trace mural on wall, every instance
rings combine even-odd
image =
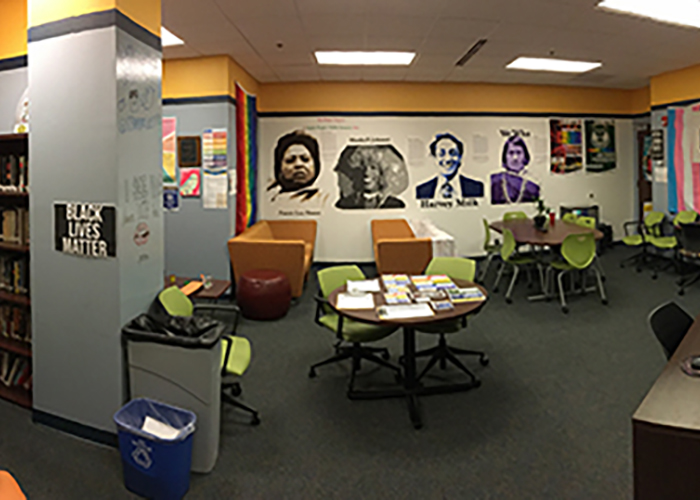
[[[378,209],[405,208],[405,202],[397,197],[407,189],[409,181],[408,172],[403,155],[391,144],[386,145],[348,145],[341,153],[334,171],[337,175],[337,179],[340,195],[334,206],[340,209]]]
[[[613,120],[585,120],[586,146],[586,170],[590,172],[601,172],[610,170],[616,168],[615,128],[615,124]]]
[[[481,181],[467,177],[459,172],[465,152],[463,143],[451,133],[441,133],[437,135],[429,146],[430,155],[435,159],[438,169],[438,175],[416,186],[416,198],[420,200],[437,198],[449,200],[457,198],[475,198],[484,196],[484,185]]]
[[[316,138],[302,130],[295,130],[279,138],[274,150],[274,178],[266,190],[272,194],[271,201],[276,202],[280,196],[286,193],[290,199],[304,202],[321,195],[319,188],[314,185],[320,174],[321,170],[320,151],[318,142]]]
[[[506,172],[495,173],[491,175],[491,204],[496,205],[534,202],[540,195],[540,186],[533,181],[527,179],[527,167],[531,161],[531,155],[525,139],[530,133],[523,131],[518,131],[514,133],[502,131],[502,134],[508,136],[503,146],[501,157],[501,166]]]
[[[583,164],[582,157],[582,125],[581,120],[575,119],[552,119],[550,122],[550,167],[552,173],[563,174],[574,172],[582,169]]]

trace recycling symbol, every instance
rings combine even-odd
[[[150,454],[153,450],[142,440],[138,440],[136,441],[132,441],[132,443],[135,447],[131,454],[132,458],[136,464],[140,466],[145,469],[149,469],[152,464],[152,460]]]

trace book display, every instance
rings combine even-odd
[[[29,274],[29,211],[28,136],[24,134],[0,135],[0,398],[6,399],[28,408],[32,407],[32,361]]]

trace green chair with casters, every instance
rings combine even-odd
[[[568,212],[563,215],[562,220],[563,221],[567,223],[577,223],[577,215],[573,212]]]
[[[595,217],[581,216],[576,218],[574,223],[582,227],[595,230],[597,229],[597,225]],[[605,281],[606,277],[596,249],[596,256],[594,260],[594,264],[597,268],[600,273],[603,280]],[[596,247],[597,250],[597,244]]]
[[[626,263],[630,262],[634,264],[637,272],[641,272],[641,266],[653,261],[654,257],[649,251],[650,241],[650,237],[655,235],[659,236],[659,229],[665,218],[664,212],[651,211],[646,215],[642,221],[630,221],[623,224],[625,235],[622,239],[623,244],[628,247],[640,248],[640,251],[620,262],[620,267],[624,267]],[[634,227],[637,232],[630,233],[629,227]]]
[[[484,264],[480,267],[477,282],[483,283],[487,277],[489,268],[493,258],[499,254],[501,246],[499,241],[495,239],[494,243],[491,243],[491,233],[488,221],[484,217],[483,222],[485,233],[485,237],[483,249],[486,253],[486,259]]]
[[[519,220],[528,219],[528,217],[526,213],[522,211],[510,211],[512,212],[508,212],[504,213],[503,217],[503,221],[506,222],[514,220]]]
[[[220,367],[221,368],[222,386],[221,396],[223,401],[250,414],[252,426],[260,423],[259,412],[234,398],[241,396],[242,390],[237,378],[243,375],[249,366],[251,359],[251,346],[248,339],[236,335],[237,328],[240,311],[237,306],[218,304],[194,304],[176,285],[162,290],[158,297],[165,310],[172,316],[182,316],[187,317],[204,313],[213,317],[219,314],[233,315],[230,332],[222,336],[222,355]]]
[[[597,268],[592,265],[596,256],[595,239],[593,233],[583,233],[581,234],[571,234],[566,237],[561,247],[561,255],[564,260],[556,260],[551,262],[546,274],[547,292],[549,294],[551,278],[553,278],[553,273],[557,271],[557,284],[562,310],[565,314],[569,311],[564,291],[563,278],[568,273],[580,273],[581,294],[593,290],[586,289],[586,275],[588,271],[593,271],[597,279],[599,293],[603,304],[608,304],[601,274]]]
[[[512,301],[511,296],[513,288],[517,280],[521,267],[534,265],[536,262],[534,258],[519,255],[515,252],[516,248],[516,241],[511,229],[503,228],[503,243],[501,247],[500,253],[502,261],[493,289],[494,293],[498,293],[498,287],[503,274],[507,267],[513,268],[513,275],[506,293],[505,298],[506,302],[510,304]],[[531,284],[531,277],[528,271],[528,284]]]
[[[439,335],[438,345],[432,348],[420,351],[415,354],[416,358],[430,356],[430,360],[418,377],[419,381],[438,361],[441,369],[445,369],[448,361],[468,375],[474,383],[478,384],[478,380],[466,366],[458,359],[457,355],[465,355],[478,356],[480,363],[484,366],[488,365],[489,359],[485,352],[462,349],[447,345],[445,335],[455,333],[467,326],[467,316],[460,319],[449,320],[434,324],[416,327],[416,331],[426,333]],[[473,281],[475,274],[476,265],[474,260],[455,257],[436,257],[431,260],[424,273],[428,275],[446,275],[453,279]]]
[[[673,251],[673,258],[665,265],[660,265],[653,268],[652,277],[655,280],[658,276],[658,271],[675,265],[680,274],[680,257],[678,253],[679,246],[678,239],[678,228],[683,224],[690,224],[695,222],[698,216],[696,212],[692,210],[686,210],[678,213],[673,220],[674,235],[663,235],[661,225],[657,225],[657,230],[649,236],[649,241],[656,251],[660,260],[664,252]]]
[[[357,266],[353,265],[331,267],[318,271],[317,276],[319,284],[319,296],[315,298],[317,302],[315,322],[319,325],[332,331],[336,335],[335,355],[310,367],[309,374],[311,378],[316,377],[316,371],[319,367],[349,359],[353,362],[347,394],[351,399],[356,393],[354,387],[355,375],[360,369],[362,360],[370,361],[379,365],[395,371],[397,377],[401,376],[400,368],[388,362],[390,352],[385,348],[374,348],[364,345],[384,339],[394,333],[399,327],[385,327],[354,321],[343,316],[332,309],[328,300],[332,292],[345,284],[349,280],[364,280],[365,276]]]

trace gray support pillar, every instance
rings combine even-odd
[[[47,421],[55,417],[101,431],[115,432],[111,416],[122,404],[124,395],[120,330],[125,322],[145,310],[163,285],[163,239],[161,151],[161,61],[160,40],[115,10],[71,18],[30,29],[29,37],[30,149],[31,284],[34,372],[34,407],[36,420]],[[85,202],[114,204],[117,208],[117,257],[109,259],[88,258],[65,254],[54,248],[53,202]],[[133,236],[147,227],[148,241]]]

